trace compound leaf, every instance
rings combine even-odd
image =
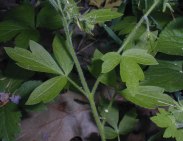
[[[41,46],[35,42],[34,41],[30,41],[30,48],[32,52],[32,53],[29,51],[25,49],[19,48],[5,48],[6,53],[11,57],[9,58],[11,58],[16,61],[18,65],[26,69],[36,71],[51,73],[58,74],[63,74],[63,73],[58,66],[49,53]]]

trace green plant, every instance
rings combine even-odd
[[[26,49],[16,47],[14,48],[4,48],[9,57],[16,61],[17,65],[25,69],[35,71],[47,73],[51,74],[51,78],[38,86],[30,95],[26,105],[32,105],[42,103],[47,103],[53,100],[64,88],[69,83],[79,90],[89,101],[94,119],[98,128],[102,140],[118,138],[120,141],[120,136],[130,132],[138,120],[136,119],[137,115],[133,110],[127,113],[119,123],[119,112],[112,106],[113,99],[107,107],[99,113],[94,98],[98,85],[101,83],[108,85],[112,85],[119,94],[127,100],[139,106],[150,109],[155,109],[159,108],[159,113],[150,119],[161,128],[166,128],[164,135],[165,138],[174,137],[177,141],[181,140],[183,131],[182,127],[183,119],[182,117],[183,109],[181,100],[176,101],[164,92],[175,92],[183,89],[183,84],[177,85],[178,79],[174,79],[176,75],[181,83],[183,79],[182,70],[182,61],[169,62],[155,59],[155,55],[159,52],[165,53],[171,55],[182,55],[182,49],[181,28],[182,18],[176,18],[176,20],[171,22],[163,29],[166,24],[166,20],[160,26],[153,16],[160,8],[164,12],[168,9],[173,13],[173,8],[167,0],[163,1],[159,0],[152,0],[148,2],[145,0],[132,0],[134,13],[137,14],[141,9],[143,13],[138,22],[134,16],[128,16],[110,27],[103,25],[103,23],[122,16],[123,14],[114,11],[110,9],[101,9],[88,11],[81,15],[77,3],[73,0],[48,0],[59,14],[57,18],[60,17],[66,38],[62,38],[59,34],[55,35],[52,45],[54,58],[42,46],[34,41],[29,41],[30,51]],[[88,84],[74,49],[72,40],[73,30],[76,25],[84,32],[91,34],[96,24],[103,26],[109,34],[119,45],[122,41],[114,31],[119,32],[119,35],[126,35],[120,48],[116,51],[108,52],[104,54],[97,50],[95,51],[92,63],[89,67],[91,74],[97,78],[91,90]],[[76,67],[81,83],[80,85],[72,79],[70,74],[74,66]],[[162,73],[161,79],[168,81],[174,81],[174,83],[160,83],[156,75]],[[19,33],[17,32],[11,35],[3,36],[2,41],[9,40]],[[125,87],[122,89],[117,86],[117,81]],[[120,79],[114,80],[114,75],[119,75]],[[9,140],[7,136],[3,134],[1,138]],[[38,17],[44,16],[43,9]],[[153,30],[153,24],[156,24],[157,30]],[[158,39],[158,29],[162,30]],[[167,111],[158,107],[168,107]],[[41,25],[41,17],[37,22]],[[117,69],[120,74],[115,74]],[[108,78],[113,78],[109,83]],[[0,126],[0,131],[5,129]],[[23,32],[21,28],[19,35]],[[149,67],[147,71],[143,68]],[[128,28],[125,27],[131,22]],[[1,112],[6,111],[5,107]],[[10,132],[11,137],[14,131]],[[105,123],[109,123],[107,127]],[[99,119],[102,115],[102,120]],[[180,35],[178,37],[173,35]]]

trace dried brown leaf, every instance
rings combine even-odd
[[[49,105],[47,110],[42,112],[34,113],[33,114],[31,118],[24,120],[23,120],[21,125],[22,129],[20,136],[17,139],[17,141],[69,141],[73,138],[76,137],[80,137],[84,141],[88,138],[93,134],[97,134],[98,136],[98,131],[96,126],[93,122],[91,118],[91,115],[89,105],[87,104],[87,100],[82,96],[73,92],[70,91],[64,94],[63,94],[59,97],[58,101]]]

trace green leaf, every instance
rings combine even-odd
[[[24,80],[18,79],[14,79],[10,77],[5,77],[7,76],[0,75],[0,91],[3,92],[8,92],[12,93],[22,84]]]
[[[121,21],[116,22],[116,24],[112,26],[112,28],[114,31],[118,31],[119,33],[119,35],[126,35],[130,33],[136,25],[137,23],[137,18],[133,16],[126,16],[128,17],[124,17]],[[137,39],[146,31],[146,27],[143,25],[141,25],[135,34],[135,37],[133,38]]]
[[[98,60],[102,58],[103,54],[97,49],[96,49],[93,55],[92,61]]]
[[[150,85],[157,86],[161,87],[165,89],[165,91],[172,92],[178,91],[183,89],[183,79],[182,64],[183,62],[181,61],[158,61],[159,63],[159,65],[155,66],[150,66],[146,72],[145,73],[145,80],[140,84],[143,85]]]
[[[176,127],[176,123],[175,118],[172,114],[168,112],[163,109],[159,109],[159,112],[161,113],[159,113],[155,116],[150,119],[157,125],[157,126],[162,128],[166,128],[163,136],[165,138],[169,138],[171,137],[176,138],[176,141],[181,141],[183,136],[182,133],[183,133],[183,129],[177,129]]]
[[[164,90],[163,88],[152,86],[141,86],[137,87],[135,94],[131,93],[131,90],[127,88],[121,92],[122,96],[129,101],[130,101],[135,104],[141,106],[145,108],[154,109],[158,107],[159,106],[174,106],[176,102],[169,96],[167,94],[163,94]]]
[[[116,79],[116,74],[115,70],[113,70],[107,73],[100,75],[101,73],[101,69],[102,69],[101,67],[103,62],[100,60],[94,60],[90,66],[88,68],[90,73],[96,78],[101,77],[99,78],[101,83],[106,84],[104,85],[116,86],[116,81],[117,77]]]
[[[168,112],[163,109],[159,109],[160,114],[159,112],[156,116],[152,117],[151,118],[152,121],[160,127],[163,128],[169,127],[172,123],[172,117],[169,112]]]
[[[53,41],[53,49],[54,55],[58,63],[63,70],[66,75],[68,75],[71,71],[73,67],[74,64],[71,56],[69,52],[65,43],[65,40],[59,36],[57,35],[56,35]]]
[[[36,30],[25,30],[21,32],[15,39],[15,43],[17,47],[26,48],[28,48],[29,42],[30,40],[37,41],[35,42],[39,41],[40,35],[38,31]]]
[[[116,131],[110,127],[104,127],[104,128],[106,139],[115,139],[118,135]]]
[[[61,18],[58,12],[50,6],[47,5],[41,9],[37,16],[37,22],[36,26],[39,27],[41,27],[51,29],[58,29],[62,27],[62,23]]]
[[[176,140],[177,141],[182,141],[183,135],[183,130],[181,129],[182,130],[178,130],[175,136]]]
[[[52,78],[43,83],[34,90],[31,94],[27,102],[26,103],[27,105],[31,105],[36,104],[42,102],[46,103],[52,101],[59,93],[64,87],[66,85],[67,81],[68,80],[64,77],[62,76],[59,76]]]
[[[135,87],[139,85],[139,81],[144,79],[144,74],[140,66],[133,60],[129,58],[122,57],[122,59],[120,63],[120,74],[122,81],[127,83],[127,86]]]
[[[1,120],[0,125],[0,139],[2,139],[4,141],[15,141],[16,135],[19,133],[20,129],[20,123],[21,119],[20,121],[21,114],[20,112],[16,112],[15,105],[11,104],[9,104],[5,106],[0,108],[0,122]]]
[[[24,4],[25,5],[21,5],[17,6],[9,11],[5,18],[8,20],[15,21],[19,23],[22,23],[22,25],[29,26],[33,28],[35,28],[35,13],[34,9],[32,5]]]
[[[151,136],[147,141],[156,141],[162,139],[162,134],[163,136],[162,131],[159,131],[159,132]]]
[[[15,95],[18,95],[22,97],[28,96],[34,89],[40,85],[41,85],[42,82],[40,81],[29,81],[25,82],[16,90]]]
[[[163,136],[165,138],[169,138],[177,136],[176,135],[176,126],[168,126],[170,127],[166,128]]]
[[[30,48],[32,52],[32,54],[30,51],[20,48],[5,48],[6,53],[11,57],[9,58],[11,58],[16,61],[18,65],[26,69],[36,71],[51,73],[58,74],[63,74],[63,73],[58,66],[49,53],[41,46],[35,42],[34,41],[30,41]]]
[[[90,66],[88,66],[88,69],[91,74],[95,77],[97,78],[100,77],[99,80],[100,78],[100,82],[106,85],[114,86],[115,88],[116,84],[116,74],[115,70],[113,70],[107,73],[101,75],[102,64],[103,62],[101,59],[103,55],[99,50],[96,50],[94,53],[92,60],[92,62]]]
[[[89,22],[87,23],[92,23],[94,24],[99,23],[103,23],[107,21],[111,21],[110,20],[123,16],[121,15],[123,14],[115,11],[110,10],[112,9],[101,9],[97,10],[93,10],[88,13],[87,13],[83,15],[82,16],[80,20],[82,21],[83,20]]]
[[[158,63],[155,58],[151,55],[147,53],[147,50],[141,49],[137,49],[131,48],[133,49],[129,49],[125,51],[122,55],[124,57],[129,58],[136,62],[137,63],[145,65],[157,65]]]
[[[159,38],[157,42],[156,50],[160,52],[172,55],[183,55],[183,28],[182,21],[183,23],[183,18],[178,18],[174,20],[168,24],[166,28],[162,31]]]
[[[106,122],[116,130],[118,129],[119,114],[118,108],[117,110],[115,107],[110,107],[112,108],[106,110],[108,110],[106,113],[105,109],[102,114],[102,115],[106,120]]]
[[[29,40],[33,40],[38,41],[39,39],[39,33],[35,28],[35,12],[33,7],[34,6],[26,4],[28,5],[20,5],[8,11],[3,22],[0,22],[0,43],[1,41],[5,42],[10,40],[14,38],[12,37],[15,37],[15,44],[20,47],[27,48],[28,46]]]
[[[182,125],[183,121],[183,110],[175,110],[171,113],[174,115],[175,119],[178,124]]]
[[[102,65],[102,73],[106,73],[111,71],[112,70],[120,63],[121,57],[118,53],[114,52],[110,52],[108,53],[102,56],[104,57],[100,58],[104,61]]]
[[[136,119],[137,115],[135,111],[129,111],[129,112],[125,114],[122,120],[120,121],[119,126],[119,133],[123,135],[124,135],[132,131],[136,125],[138,121],[138,119]]]
[[[21,24],[16,23],[18,22],[6,21],[2,21],[4,22],[0,22],[0,42],[5,42],[9,40],[10,40],[20,32],[21,32],[21,31],[26,29],[26,27],[21,25]]]
[[[114,41],[120,45],[122,44],[122,40],[116,35],[112,29],[105,24],[103,24],[103,26],[105,30],[108,34]]]
[[[127,16],[129,17],[122,18],[124,19],[118,22],[114,25],[113,25],[112,29],[115,31],[120,31],[121,34],[126,35],[124,34],[129,34],[135,26],[137,21],[136,17],[132,16]]]

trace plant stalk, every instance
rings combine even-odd
[[[80,78],[83,88],[83,89],[81,88],[75,83],[70,79],[68,79],[77,89],[78,87],[80,91],[87,97],[90,104],[90,105],[92,112],[94,118],[100,134],[102,141],[106,141],[104,131],[104,129],[99,117],[97,109],[95,103],[94,98],[94,94],[90,92],[88,85],[84,76],[84,74],[81,67],[78,59],[74,49],[73,47],[72,40],[72,35],[70,33],[69,28],[69,24],[65,16],[63,11],[59,0],[57,0],[58,6],[60,7],[58,7],[60,11],[62,16],[62,20],[66,36],[68,47],[68,48],[70,52],[74,62]],[[96,84],[93,89],[93,92],[95,92],[99,82],[99,80],[95,82],[97,83]],[[83,90],[84,88],[84,92]]]
[[[90,93],[88,99],[90,104],[93,115],[94,118],[99,131],[101,138],[102,141],[106,141],[104,129],[104,127],[101,122],[100,119],[99,115],[98,114],[96,106],[94,100],[94,96],[91,92],[91,95]]]
[[[86,93],[78,84],[74,82],[71,78],[67,77],[67,80],[76,88],[82,93],[85,95],[86,95]]]
[[[71,38],[72,38],[72,34],[70,34],[69,27],[69,23],[68,23],[64,13],[62,9],[61,4],[59,0],[57,0],[58,6],[60,7],[58,7],[60,11],[62,16],[62,20],[66,36],[68,47],[68,48],[70,52],[72,57],[77,69],[82,85],[86,93],[89,94],[90,92],[89,88],[85,79],[84,74],[82,70],[78,59],[77,58],[75,51],[73,47],[73,44]]]
[[[117,52],[120,54],[123,50],[124,48],[125,50],[126,45],[131,41],[132,41],[137,31],[145,19],[144,18],[144,17],[148,17],[148,16],[154,9],[159,3],[161,0],[155,0],[154,4],[150,7],[150,8],[140,20],[129,35],[128,36],[127,38]]]

